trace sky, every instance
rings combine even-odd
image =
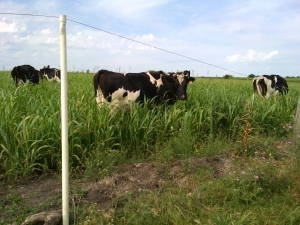
[[[259,75],[268,74],[277,74],[283,76],[300,76],[300,0],[193,0],[188,1],[178,0],[76,0],[69,1],[61,0],[16,0],[10,1],[0,0],[0,70],[10,70],[15,66],[28,64],[40,69],[47,65],[51,67],[60,68],[60,54],[59,15],[66,15],[67,47],[67,71],[85,71],[96,72],[101,69],[124,72],[144,72],[150,70],[162,70],[166,72],[172,72],[190,70],[193,76],[200,76],[221,77],[227,74],[237,77],[246,77],[251,74]],[[18,14],[31,14],[32,16]]]

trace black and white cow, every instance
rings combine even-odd
[[[44,66],[44,68],[40,69],[40,75],[44,78],[45,78],[49,81],[60,82],[60,70],[59,70],[55,68],[50,68],[50,65],[46,66],[48,67]]]
[[[113,106],[112,110],[119,106],[126,105],[129,101],[143,103],[145,99],[153,99],[153,103],[156,105],[165,102],[169,104],[174,104],[178,100],[187,100],[187,95],[186,91],[188,82],[192,82],[196,79],[192,77],[191,78],[189,73],[177,73],[173,75],[169,75],[161,71],[152,75],[148,72],[136,73],[117,73],[105,70],[99,70],[94,77],[94,89],[97,103],[100,107],[103,102],[113,102]]]
[[[16,86],[24,84],[27,81],[29,81],[35,84],[38,84],[39,82],[39,75],[37,70],[35,70],[35,68],[29,65],[21,65],[13,68],[11,72],[12,79],[13,79],[16,85]]]
[[[256,93],[263,97],[268,98],[271,96],[274,96],[287,93],[289,89],[286,80],[282,77],[278,75],[264,75],[256,77],[253,80],[253,88]]]

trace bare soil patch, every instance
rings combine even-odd
[[[110,176],[104,178],[99,180],[89,180],[85,178],[70,179],[70,204],[72,205],[97,203],[101,209],[108,209],[115,207],[113,199],[122,197],[128,192],[138,192],[142,190],[154,190],[163,186],[167,182],[172,182],[178,185],[182,185],[190,173],[185,170],[193,171],[201,167],[210,169],[213,173],[215,179],[222,177],[229,171],[232,164],[232,158],[227,155],[218,155],[218,156],[198,158],[192,158],[184,161],[180,160],[168,165],[162,163],[152,162],[144,162],[124,165],[115,167]],[[62,184],[60,175],[49,175],[43,176],[24,182],[9,183],[1,184],[0,189],[0,199],[8,199],[8,195],[21,197],[22,209],[27,209],[34,206],[38,212],[61,209],[61,192]],[[0,221],[7,219],[5,213],[0,211]],[[12,204],[9,200],[2,200],[5,205]]]

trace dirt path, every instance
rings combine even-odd
[[[171,182],[181,186],[189,175],[186,171],[186,165],[188,165],[188,170],[192,171],[200,167],[210,168],[214,173],[214,177],[217,178],[224,176],[233,163],[229,156],[222,155],[206,158],[194,158],[187,161],[178,161],[169,165],[165,165],[161,163],[151,162],[145,162],[119,166],[116,167],[110,176],[97,181],[86,181],[83,179],[70,179],[70,204],[97,203],[103,209],[109,209],[113,207],[114,198],[120,198],[128,192],[137,192],[143,190],[153,190],[161,187],[167,182]],[[7,209],[14,208],[13,204],[17,204],[16,208],[20,211],[34,207],[39,212],[47,210],[61,209],[61,178],[57,175],[44,176],[27,181],[23,183],[11,184],[1,184],[0,189],[0,196],[2,207]],[[8,218],[7,214],[4,210],[0,210],[0,221]]]

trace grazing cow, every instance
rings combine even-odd
[[[192,82],[196,79],[192,77],[191,78],[189,73],[177,73],[172,76],[160,71],[152,75],[148,72],[136,73],[126,73],[128,74],[117,73],[105,70],[99,70],[94,77],[94,88],[96,99],[96,101],[99,105],[104,102],[113,102],[113,109],[119,106],[127,104],[129,101],[143,103],[145,99],[153,99],[153,103],[156,105],[165,102],[169,104],[174,104],[178,98],[178,100],[186,100],[187,98],[186,90],[188,82]]]
[[[17,66],[12,69],[11,74],[12,78],[16,84],[16,86],[19,86],[25,83],[27,80],[35,84],[38,84],[39,82],[39,75],[37,70],[35,70],[35,68],[29,65],[20,65],[22,66]]]
[[[47,67],[45,65],[44,68],[40,69],[40,75],[44,78],[45,78],[49,81],[60,82],[60,70],[59,70],[55,68],[50,68],[49,64]]]
[[[286,80],[282,77],[278,75],[263,75],[261,76],[255,77],[253,80],[253,86],[254,92],[255,92],[261,96],[266,98],[266,99],[270,97],[270,96],[274,96],[287,93],[289,89]]]

